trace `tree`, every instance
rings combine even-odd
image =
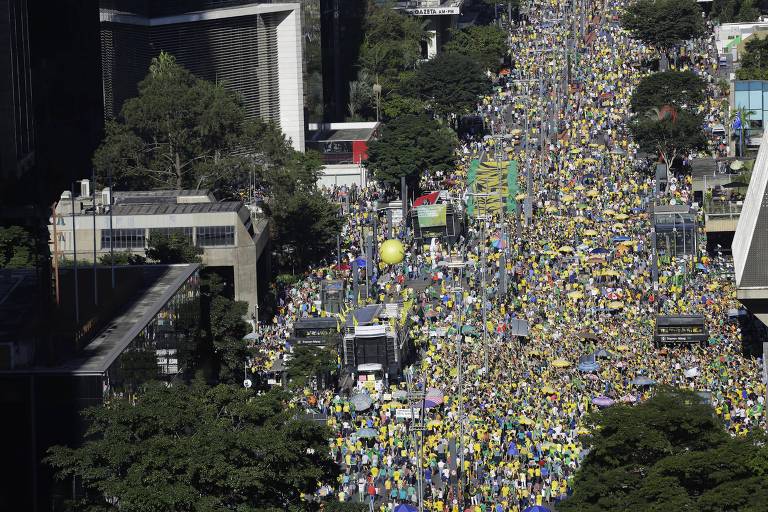
[[[706,139],[702,131],[703,119],[701,115],[691,113],[685,110],[677,111],[673,109],[655,109],[650,112],[635,119],[629,126],[635,141],[639,145],[641,150],[651,154],[658,154],[667,168],[668,178],[671,173],[671,167],[677,157],[689,151],[706,147]]]
[[[588,442],[590,450],[575,481],[575,492],[571,497],[558,505],[558,511],[596,512],[618,510],[648,511],[665,510],[698,510],[710,512],[728,510],[759,511],[768,498],[767,437],[763,434],[736,439],[729,436],[709,404],[704,404],[696,393],[677,389],[663,389],[648,401],[636,406],[616,405],[588,417],[587,424],[593,433]]]
[[[389,120],[406,115],[423,113],[427,106],[420,100],[395,93],[391,93],[382,99],[381,110],[384,118]]]
[[[324,426],[301,417],[287,404],[287,396],[273,392],[258,396],[245,389],[221,385],[212,388],[196,381],[193,385],[148,385],[140,396],[132,400],[125,398],[114,399],[105,405],[87,409],[84,415],[89,425],[81,448],[58,446],[49,449],[46,461],[61,479],[76,478],[83,491],[70,510],[118,510],[125,512],[199,512],[217,510],[237,510],[259,512],[283,510],[306,511],[312,507],[301,496],[315,491],[319,482],[330,482],[336,470],[327,450],[328,431]]]
[[[763,80],[768,78],[768,39],[753,38],[745,44],[745,51],[741,58],[741,67],[737,71],[737,77],[741,80]]]
[[[99,264],[107,266],[112,264],[113,260],[115,265],[141,265],[146,264],[146,257],[140,255],[136,255],[128,251],[115,251],[113,256],[109,253],[102,255],[98,258]]]
[[[28,230],[20,226],[10,226],[8,227],[0,227],[0,269],[6,268],[11,269],[30,268],[34,268],[40,256],[36,240]]]
[[[633,92],[631,100],[631,107],[634,112],[647,112],[654,108],[661,108],[665,106],[672,106],[679,110],[684,109],[693,111],[706,100],[706,82],[691,71],[666,71],[652,74],[643,78]]]
[[[422,64],[413,77],[403,84],[401,92],[422,101],[439,116],[446,117],[450,114],[464,114],[473,110],[480,96],[487,94],[491,88],[491,83],[480,64],[473,58],[463,54],[444,52],[431,60]]]
[[[223,383],[229,383],[233,384],[242,383],[243,370],[249,353],[247,341],[242,338],[249,332],[248,326],[243,319],[247,313],[247,303],[242,301],[234,301],[224,296],[218,295],[211,300],[210,313],[211,333],[215,352],[218,356],[219,364],[219,381]]]
[[[344,219],[339,214],[339,209],[317,190],[302,192],[298,190],[295,194],[282,196],[270,205],[275,222],[276,238],[279,242],[278,246],[289,251],[288,256],[281,262],[285,267],[297,265],[302,268],[326,258],[334,250],[336,243],[336,236],[340,231]]]
[[[202,261],[200,256],[203,252],[202,248],[193,245],[191,238],[187,236],[180,230],[175,230],[168,233],[162,233],[157,231],[151,230],[147,245],[146,254],[149,259],[161,264],[198,263]]]
[[[294,349],[287,366],[288,376],[294,386],[299,387],[305,387],[312,378],[317,378],[322,381],[324,376],[335,373],[337,366],[337,355],[332,349],[318,346],[299,345]],[[321,382],[319,387],[323,389],[323,382]]]
[[[458,30],[454,29],[450,31],[450,39],[444,46],[443,51],[445,52],[465,55],[480,63],[483,69],[494,71],[498,70],[501,61],[508,51],[507,33],[496,25],[474,25]]]
[[[710,17],[716,20],[720,23],[745,22],[757,21],[760,15],[760,9],[755,6],[754,0],[714,0],[713,3]]]
[[[374,172],[375,178],[393,188],[399,188],[401,177],[405,176],[409,187],[416,188],[421,173],[427,171],[447,171],[455,167],[455,150],[457,142],[455,134],[450,129],[443,127],[435,120],[424,114],[403,116],[392,120],[384,126],[381,139],[373,142],[369,146],[366,167]]]
[[[632,36],[664,52],[668,52],[685,41],[700,37],[704,34],[705,29],[700,7],[695,0],[638,0],[627,8],[621,19],[622,26],[630,32]]]
[[[394,10],[388,5],[382,6],[370,1],[369,9],[364,22],[364,38],[360,51],[358,63],[359,67],[381,84],[386,92],[395,89],[399,83],[401,73],[409,69],[413,69],[422,57],[421,46],[426,37],[425,32],[425,22],[416,17],[406,15],[398,10]]]
[[[139,96],[126,101],[122,108],[119,120],[107,122],[105,139],[94,155],[94,164],[100,175],[105,176],[111,173],[117,187],[132,189],[168,188],[177,190],[187,187],[198,189],[204,182],[212,179],[221,168],[217,165],[223,156],[235,147],[243,124],[244,112],[236,96],[221,85],[199,79],[177,63],[171,55],[162,52],[151,63],[149,74],[139,85]]]

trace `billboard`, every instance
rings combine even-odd
[[[420,228],[436,227],[441,226],[447,226],[447,204],[437,204],[435,205],[424,205],[417,208],[418,219]]]

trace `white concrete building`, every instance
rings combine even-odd
[[[125,100],[137,95],[137,85],[146,75],[151,59],[163,51],[170,53],[196,76],[212,81],[222,82],[241,97],[247,115],[275,121],[298,151],[304,151],[304,98],[302,68],[301,16],[299,3],[227,2],[228,7],[221,8],[222,2],[209,1],[140,3],[129,0],[105,0],[100,11],[105,113],[106,117],[117,117]]]
[[[106,188],[96,193],[95,214],[89,180],[81,180],[81,189],[73,198],[70,191],[63,191],[49,226],[51,251],[55,258],[73,260],[84,260],[93,261],[94,247],[97,260],[111,252],[144,255],[148,239],[153,232],[182,234],[188,237],[191,243],[203,249],[202,264],[212,267],[231,267],[233,275],[235,299],[249,302],[249,315],[258,316],[258,273],[266,273],[268,265],[265,249],[269,240],[268,222],[252,213],[244,203],[238,201],[218,202],[206,191],[171,191],[163,190],[151,191],[117,192],[110,199],[110,190]]]

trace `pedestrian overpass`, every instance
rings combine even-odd
[[[766,143],[767,129],[763,136],[744,203],[740,213],[732,246],[738,300],[763,323],[768,325],[768,147]]]

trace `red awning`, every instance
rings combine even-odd
[[[436,203],[439,196],[439,191],[436,191],[429,194],[419,197],[414,200],[413,207],[416,207],[424,205],[431,205]]]

